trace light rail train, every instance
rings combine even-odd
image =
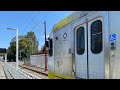
[[[51,79],[57,79],[61,78],[66,79],[113,79],[120,79],[120,11],[75,11],[70,15],[66,17],[62,20],[55,24],[49,36],[48,47],[49,47],[48,68],[48,77]]]

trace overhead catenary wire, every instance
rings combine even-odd
[[[38,16],[40,16],[40,12],[38,12],[31,20],[27,25],[25,28],[25,29],[22,33],[26,32],[29,28],[30,31],[34,31],[36,34],[38,32],[41,37],[37,36],[39,37],[36,37],[40,39],[37,39],[37,41],[43,41],[41,38],[42,37],[44,39],[42,36],[44,35],[44,30],[39,30],[44,27],[39,27],[44,25],[44,20],[46,20],[46,18],[47,18],[49,14],[45,14],[41,19],[38,19]],[[33,22],[33,25],[30,29],[29,27],[31,23],[32,22]],[[38,30],[33,30],[36,28]],[[36,18],[37,20],[38,21],[35,20]],[[41,24],[43,25],[40,25]],[[43,31],[43,32],[42,33],[42,31]],[[39,43],[39,45],[40,45],[40,44]]]
[[[40,12],[38,12],[30,21],[24,29],[24,31],[22,33],[26,32],[30,25],[32,21],[35,17],[37,17]]]

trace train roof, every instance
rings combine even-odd
[[[61,28],[66,25],[77,19],[82,17],[89,13],[91,11],[76,11],[71,14],[67,16],[58,22],[54,25],[52,30],[50,34],[51,36],[52,32],[53,32],[60,28]]]

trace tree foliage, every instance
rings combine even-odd
[[[27,33],[28,34],[24,36],[20,36],[17,38],[19,38],[18,42],[19,41],[18,45],[19,43],[19,60],[24,60],[29,59],[29,58],[31,54],[36,54],[34,53],[38,52],[38,42],[36,37],[34,33],[34,32],[31,31]],[[15,61],[16,59],[16,37],[13,37],[13,38],[10,43],[10,47],[9,45],[7,52],[7,57],[9,61],[13,61],[11,60]]]

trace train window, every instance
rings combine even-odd
[[[53,53],[53,42],[51,38],[49,41],[50,43],[49,54],[50,57],[52,57]]]
[[[91,51],[95,54],[97,54],[101,52],[102,50],[102,22],[99,20],[96,21],[91,24]]]
[[[82,55],[84,53],[85,49],[85,40],[84,31],[84,27],[79,27],[76,32],[76,43],[77,47],[76,45],[77,49],[76,47],[77,54]]]

